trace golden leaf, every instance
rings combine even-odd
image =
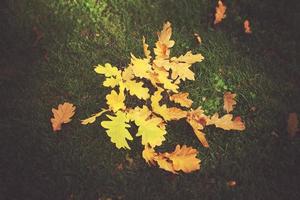
[[[212,125],[213,123],[216,127],[221,128],[225,130],[241,130],[239,131],[245,130],[245,126],[243,122],[242,122],[240,117],[235,117],[237,118],[233,119],[233,115],[231,114],[227,114],[220,118],[219,119],[219,115],[216,113],[207,121],[207,125]]]
[[[205,137],[205,134],[200,130],[203,130],[207,122],[208,117],[205,115],[203,110],[199,107],[198,109],[189,111],[187,115],[187,121],[191,126],[192,127],[195,134],[201,143],[204,147],[209,147],[209,145]]]
[[[189,106],[190,108],[193,102],[192,100],[188,99],[189,93],[183,93],[181,92],[177,94],[172,94],[174,95],[170,96],[170,100],[176,102],[174,103],[179,103],[181,106],[189,108]]]
[[[163,30],[157,34],[159,39],[156,43],[156,48],[154,48],[154,52],[156,56],[156,57],[161,58],[168,58],[170,54],[170,52],[169,48],[173,47],[175,43],[175,41],[174,40],[170,40],[172,33],[171,23],[170,22],[166,22],[163,26]]]
[[[105,77],[120,76],[121,72],[119,71],[117,67],[112,67],[112,65],[108,63],[106,63],[105,66],[100,65],[96,66],[94,70],[96,73],[105,75]]]
[[[221,0],[218,1],[218,6],[216,8],[215,17],[214,24],[220,23],[226,16],[225,13],[227,8],[223,3]]]
[[[68,123],[71,121],[71,117],[75,114],[75,110],[76,108],[73,104],[66,102],[63,104],[59,104],[57,109],[52,108],[52,112],[54,115],[54,117],[50,120],[52,124],[53,131],[56,131],[61,130],[61,125],[64,123]]]
[[[110,94],[106,95],[107,104],[111,110],[115,112],[119,110],[120,109],[125,109],[125,103],[124,105],[125,97],[124,92],[122,89],[119,94],[114,90],[112,90]]]
[[[129,80],[124,83],[125,87],[129,92],[132,97],[134,95],[138,97],[140,99],[142,99],[146,100],[150,97],[149,93],[149,89],[144,87],[143,86],[143,82],[137,82],[134,80]]]
[[[105,109],[101,109],[103,110],[99,112],[95,114],[94,114],[90,117],[86,119],[82,120],[81,119],[81,124],[85,125],[90,124],[95,122],[96,118],[101,116],[103,113],[109,111]]]
[[[194,38],[195,36],[196,41],[199,45],[202,44],[202,40],[199,34],[198,33],[194,33]]]
[[[116,144],[116,146],[118,149],[123,148],[127,149],[126,148],[130,149],[130,148],[126,140],[133,140],[133,139],[127,128],[131,127],[129,126],[131,125],[127,124],[129,121],[124,112],[118,111],[115,114],[116,116],[105,115],[112,121],[102,121],[101,124],[102,127],[107,129],[106,131],[107,135],[111,138],[111,142]]]
[[[145,145],[144,149],[142,153],[142,157],[145,159],[149,166],[150,164],[155,165],[155,159],[157,155],[157,154],[154,149],[149,146],[150,145]]]
[[[193,64],[197,62],[200,62],[204,60],[204,57],[200,54],[193,54],[191,53],[193,52],[189,51],[184,55],[182,55],[177,58],[176,57],[172,57],[171,60],[173,62],[179,63],[180,62],[184,63]]]
[[[223,99],[224,101],[224,107],[223,105],[224,110],[228,113],[232,111],[233,111],[234,107],[235,104],[236,106],[236,101],[234,99],[236,96],[236,94],[229,92],[225,92],[224,95]]]
[[[136,58],[132,53],[131,55],[131,68],[133,73],[136,77],[149,79],[149,73],[151,70],[151,66],[149,64],[149,60],[147,59],[142,59]]]

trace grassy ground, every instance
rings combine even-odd
[[[262,1],[256,0],[226,1],[228,8],[227,18],[217,27],[212,26],[214,8],[217,1],[195,0],[151,0],[69,1],[7,0],[1,12],[0,71],[1,112],[0,124],[1,128],[0,199],[168,199],[299,199],[300,161],[300,142],[299,137],[292,139],[287,138],[286,123],[288,113],[293,112],[300,114],[300,82],[299,57],[296,47],[296,30],[299,18],[297,1]],[[201,146],[189,128],[183,124],[171,124],[164,149],[172,149],[177,143],[191,145],[199,150],[202,163],[200,171],[190,174],[173,175],[154,167],[148,167],[141,157],[142,148],[138,140],[132,144],[132,151],[117,150],[98,123],[88,126],[81,126],[78,120],[84,118],[95,112],[105,104],[104,99],[106,91],[100,84],[102,79],[93,72],[93,65],[109,62],[120,67],[128,65],[131,52],[137,55],[142,55],[141,39],[143,34],[152,48],[156,39],[156,33],[166,19],[173,23],[173,37],[176,42],[172,55],[180,55],[190,49],[203,54],[205,61],[194,66],[196,81],[185,84],[183,88],[189,91],[195,107],[202,105],[210,114],[222,109],[222,94],[229,89],[238,94],[238,105],[234,113],[242,116],[246,123],[247,129],[243,133],[235,132],[225,132],[212,128],[205,131],[211,147],[207,150]],[[52,132],[50,122],[51,108],[65,101],[72,102],[78,107],[73,121],[57,134]],[[254,34],[248,35],[243,33],[242,24],[246,18],[250,19]],[[203,44],[199,46],[194,42],[193,32],[199,33],[203,39]],[[35,44],[36,34],[32,30],[34,26],[43,33],[43,37]],[[232,180],[237,182],[236,187],[228,187],[226,182]],[[124,170],[117,170],[117,166],[122,163]],[[134,160],[132,166],[128,161],[128,156]],[[202,97],[206,97],[206,101],[202,102]]]

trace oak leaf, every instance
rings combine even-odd
[[[52,112],[54,116],[50,121],[51,121],[52,125],[53,131],[56,131],[61,130],[61,127],[63,123],[67,123],[71,121],[71,117],[75,114],[75,110],[76,108],[73,104],[66,102],[64,104],[60,104],[58,105],[58,109],[52,108]]]
[[[119,76],[121,72],[119,71],[117,67],[113,67],[111,64],[107,63],[103,66],[101,65],[97,65],[94,70],[96,73],[105,75],[105,77]]]
[[[242,122],[240,117],[237,117],[233,119],[233,115],[231,114],[227,114],[219,118],[219,116],[216,112],[207,122],[207,125],[212,125],[213,123],[216,127],[221,128],[225,130],[241,130],[239,131],[245,130],[245,126],[243,122]]]
[[[189,106],[190,108],[193,102],[192,100],[188,99],[189,93],[185,93],[181,92],[180,93],[174,94],[171,96],[170,95],[170,100],[176,102],[174,103],[179,103],[181,106],[189,108]]]
[[[150,50],[148,50],[149,45],[147,44],[146,43],[145,37],[143,36],[142,40],[143,44],[143,48],[144,54],[148,60],[149,59],[151,58],[151,54]]]
[[[163,26],[163,30],[160,32],[158,32],[158,36],[159,40],[156,43],[156,48],[154,48],[154,52],[156,56],[156,57],[161,58],[168,58],[170,54],[170,52],[169,48],[173,47],[175,43],[175,41],[174,40],[170,40],[172,33],[171,23],[170,22],[166,22]]]
[[[154,149],[149,146],[150,145],[145,145],[144,149],[142,153],[142,156],[149,165],[155,165],[155,159],[157,155],[157,154]]]
[[[122,89],[119,93],[119,94],[114,90],[112,90],[110,94],[106,95],[107,104],[111,110],[115,112],[121,109],[125,109],[125,103],[124,105],[125,97],[124,92]]]
[[[103,113],[109,111],[105,109],[101,109],[103,110],[99,112],[95,114],[94,114],[90,117],[83,120],[81,120],[81,124],[85,125],[94,123],[97,117],[100,117]]]
[[[105,115],[112,121],[103,121],[101,122],[101,126],[106,129],[108,129],[106,131],[107,135],[111,138],[111,142],[116,144],[116,146],[118,149],[123,148],[127,149],[126,148],[130,149],[129,144],[128,146],[127,140],[133,140],[132,136],[131,135],[127,129],[128,128],[131,126],[128,124],[129,120],[124,112],[118,111],[114,114],[117,116]]]
[[[221,0],[218,1],[218,6],[216,8],[215,17],[214,24],[220,23],[226,16],[225,13],[227,8],[223,3]]]
[[[139,99],[143,99],[146,100],[150,97],[149,93],[149,89],[144,87],[143,86],[143,82],[138,82],[134,80],[129,80],[124,83],[125,87],[129,92],[132,97],[134,95],[138,97]]]
[[[149,59],[142,59],[136,58],[132,53],[131,56],[131,68],[133,73],[136,77],[149,79],[149,73],[151,70],[151,65],[149,63]]]
[[[245,20],[244,23],[244,29],[245,33],[250,34],[252,33],[252,30],[251,29],[249,20]]]
[[[236,101],[234,99],[236,96],[236,94],[229,92],[225,92],[223,98],[224,102],[224,106],[223,107],[226,112],[229,113],[232,111],[233,111],[234,107],[235,104],[236,106]]]

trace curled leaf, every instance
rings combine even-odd
[[[232,111],[233,111],[234,107],[235,104],[236,106],[236,101],[234,99],[236,96],[236,94],[229,92],[225,92],[223,99],[224,101],[224,105],[223,107],[226,112],[229,113]]]

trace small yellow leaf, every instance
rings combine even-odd
[[[236,106],[236,101],[234,99],[236,96],[236,94],[229,92],[225,92],[223,99],[224,101],[224,105],[223,107],[226,112],[229,113],[232,111],[233,111],[234,107],[235,104]]]
[[[216,7],[215,18],[214,24],[220,23],[226,16],[225,13],[227,8],[223,3],[221,0],[218,1],[218,6]]]
[[[71,121],[71,117],[75,114],[75,110],[76,108],[73,104],[66,102],[63,104],[59,104],[58,109],[56,109],[52,108],[52,113],[54,114],[54,118],[50,118],[52,119],[50,120],[52,124],[53,131],[56,131],[61,130],[61,125],[64,123],[68,123]]]
[[[112,65],[108,63],[106,63],[105,66],[100,65],[96,66],[94,70],[96,73],[105,75],[105,77],[117,76],[120,75],[121,72],[119,71],[117,67],[112,67]]]
[[[107,104],[111,110],[113,110],[115,112],[121,109],[125,109],[125,103],[124,105],[125,97],[123,89],[119,94],[114,90],[112,90],[110,94],[106,95]]]
[[[115,114],[116,116],[105,115],[112,121],[102,121],[101,124],[102,127],[107,129],[106,131],[107,135],[111,138],[111,142],[116,144],[116,146],[118,149],[123,148],[127,149],[126,148],[130,149],[130,148],[126,140],[133,140],[133,139],[127,128],[131,127],[129,126],[131,125],[127,124],[129,121],[124,112],[118,111]]]
[[[298,123],[298,118],[296,113],[289,113],[289,115],[287,123],[288,125],[287,124],[287,129],[289,136],[289,137],[293,138],[299,130],[298,125],[299,121]]]
[[[177,58],[176,57],[172,57],[171,60],[173,62],[179,63],[180,62],[191,64],[193,64],[197,62],[200,62],[204,60],[204,57],[200,54],[193,54],[191,53],[193,52],[189,51],[184,55],[182,55]]]
[[[188,99],[189,93],[183,93],[181,92],[177,94],[172,94],[174,95],[170,96],[170,100],[176,102],[174,103],[179,103],[181,106],[189,108],[189,106],[190,108],[193,102],[192,100]]]

